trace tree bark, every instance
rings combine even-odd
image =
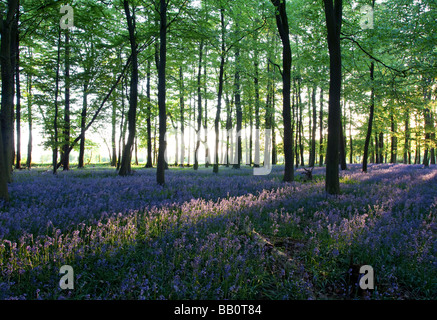
[[[204,99],[205,103],[204,110],[205,111],[204,118],[204,131],[205,151],[205,167],[208,168],[210,164],[210,154],[208,142],[208,113],[207,106],[208,108],[207,89],[207,85],[206,87],[207,79],[207,59],[205,59],[204,66]],[[206,48],[205,55],[207,56],[208,52]]]
[[[325,14],[328,37],[328,45],[330,57],[330,77],[329,100],[328,131],[327,161],[326,170],[325,190],[329,194],[340,194],[339,175],[339,147],[341,124],[341,108],[340,103],[342,74],[341,76],[341,53],[340,36],[342,21],[342,0],[334,0],[334,4],[332,0],[324,0]]]
[[[223,90],[223,77],[224,73],[225,53],[225,32],[224,13],[224,9],[222,6],[220,9],[221,31],[221,47],[220,60],[219,79],[218,100],[215,119],[214,123],[215,133],[215,149],[213,171],[214,173],[218,173],[219,159],[219,130],[221,109]]]
[[[344,133],[344,129],[343,124],[340,129],[340,139],[339,143],[340,153],[340,166],[341,170],[347,170],[346,157],[346,141]]]
[[[299,126],[298,132],[299,140],[299,147],[300,163],[303,167],[305,165],[304,162],[304,147],[302,142],[303,132],[303,105],[301,97],[301,78],[299,78],[297,82],[298,84],[298,92],[299,120],[298,118]]]
[[[6,19],[1,19],[0,23],[1,27],[1,47],[0,52],[1,74],[2,86],[1,105],[0,122],[2,133],[2,149],[0,150],[3,154],[2,157],[3,161],[0,164],[2,167],[2,181],[11,182],[11,172],[13,161],[12,157],[13,151],[13,127],[14,93],[14,71],[12,61],[14,57],[12,55],[13,53],[11,49],[12,39],[14,37],[15,19],[18,19],[16,14],[18,9],[18,0],[8,0],[8,11],[6,15]],[[0,192],[0,198],[8,199],[7,192],[7,186],[1,181]]]
[[[236,142],[236,149],[235,151],[236,161],[233,162],[233,169],[239,169],[241,164],[242,156],[242,141],[241,137],[242,123],[242,110],[241,103],[240,80],[240,49],[237,43],[235,50],[235,64],[234,89],[235,90],[234,94],[236,113],[236,138],[235,136]],[[238,33],[238,22],[237,24],[237,35]]]
[[[115,167],[117,164],[117,159],[116,140],[116,100],[114,99],[112,103],[112,113],[111,122],[112,126],[111,139],[111,145],[112,153],[111,162],[111,166]]]
[[[316,110],[316,87],[313,87],[312,96],[312,126],[311,141],[310,158],[309,163],[309,167],[314,167],[315,163],[316,153],[316,138],[315,140],[316,132],[317,113]]]
[[[404,164],[410,164],[411,159],[410,144],[410,138],[409,117],[409,113],[407,110],[405,113],[404,126],[405,124],[405,135],[403,161]]]
[[[193,169],[197,171],[199,164],[198,154],[200,146],[201,141],[201,137],[200,133],[202,125],[202,102],[201,85],[202,67],[203,47],[204,43],[203,39],[202,39],[199,46],[199,61],[198,65],[197,86],[197,122],[196,138],[195,155],[194,164]]]
[[[429,166],[430,160],[429,153],[431,141],[431,137],[432,125],[430,111],[428,108],[425,108],[424,113],[424,119],[425,139],[425,148],[423,160],[423,163],[426,167]]]
[[[17,13],[17,17],[15,20],[15,25],[14,29],[15,33],[15,56],[16,54],[15,63],[15,74],[16,96],[16,134],[17,138],[16,145],[16,160],[15,169],[21,169],[21,100],[20,77],[20,52],[19,39],[18,24],[19,4],[18,2]]]
[[[323,148],[324,150],[323,143],[323,126],[324,128],[323,121],[323,88],[321,88],[320,97],[320,101],[319,120],[319,126],[320,124],[319,131],[320,138],[319,151],[319,166],[323,166],[323,161],[324,153]]]
[[[166,77],[167,31],[167,0],[160,0],[160,46],[159,59],[158,82],[158,98],[159,120],[159,145],[157,169],[157,182],[160,186],[165,184],[165,171],[166,161],[165,157],[166,143],[166,85],[165,81]]]
[[[132,68],[130,86],[129,106],[128,115],[128,138],[125,146],[123,152],[119,173],[120,176],[125,176],[131,173],[131,163],[132,151],[136,129],[136,115],[138,96],[138,65],[135,32],[135,11],[131,17],[131,15],[128,0],[124,0],[124,7],[128,26],[132,60]]]
[[[81,113],[81,133],[80,146],[78,164],[78,168],[83,168],[84,166],[85,143],[85,130],[87,113],[88,103],[87,97],[88,95],[88,81],[85,81],[85,83],[83,89],[83,103]]]
[[[26,166],[29,170],[31,168],[32,160],[32,145],[33,141],[32,132],[33,127],[32,102],[32,78],[31,73],[27,74],[27,101],[28,123],[28,138],[27,153],[27,157]]]
[[[151,63],[149,59],[148,58],[147,65],[147,80],[146,85],[147,107],[147,117],[146,121],[147,125],[147,161],[145,167],[147,168],[151,168],[153,167],[152,160],[152,146],[151,125],[151,83],[150,85],[151,77]]]
[[[349,140],[350,148],[349,161],[351,165],[353,162],[353,146],[352,129],[352,109],[350,105],[349,106]]]
[[[379,135],[379,140],[378,138],[379,144],[379,148],[378,146],[379,152],[379,163],[383,163],[384,161],[384,136],[383,132],[380,132]]]
[[[63,158],[62,156],[63,161],[62,165],[64,171],[69,170],[69,160],[70,148],[69,150],[70,142],[70,82],[70,38],[69,31],[67,28],[65,35],[65,96],[64,120],[63,133],[63,147],[62,145]]]
[[[283,180],[285,182],[290,182],[294,180],[294,166],[293,143],[293,131],[291,113],[291,101],[290,97],[291,85],[291,71],[292,57],[289,36],[289,28],[286,10],[286,1],[275,0],[271,0],[276,9],[276,22],[283,46],[282,56],[283,64],[282,68],[283,96],[283,107],[282,111],[284,130],[284,154],[285,164]]]
[[[53,123],[54,131],[52,151],[53,174],[56,174],[58,166],[57,160],[58,158],[58,117],[59,109],[58,102],[60,70],[60,61],[61,39],[61,31],[59,28],[58,39],[57,65],[55,84],[55,92],[54,105],[55,109]]]
[[[260,109],[260,104],[259,81],[259,69],[258,52],[256,49],[254,54],[255,58],[254,64],[255,72],[254,76],[255,96],[255,150],[254,163],[254,167],[260,167],[260,131],[259,133],[260,127],[260,117],[259,113]],[[270,87],[270,61],[267,64],[268,81],[267,90],[267,101],[270,93],[269,89]]]
[[[390,159],[390,163],[396,163],[397,161],[397,143],[396,130],[396,126],[394,118],[393,111],[391,113],[391,150],[390,155],[391,155]]]
[[[184,87],[183,70],[182,66],[180,66],[179,71],[179,84],[180,114],[181,138],[180,153],[180,161],[179,166],[182,167],[184,166],[185,156],[185,120],[184,115],[185,111],[184,98]]]

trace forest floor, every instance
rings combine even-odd
[[[14,181],[10,186],[11,203],[0,203],[0,299],[298,299],[437,299],[437,166],[379,164],[370,166],[367,174],[361,172],[361,165],[349,165],[347,170],[341,172],[341,196],[327,196],[324,190],[324,168],[314,168],[312,181],[304,181],[303,169],[297,169],[295,182],[282,183],[283,166],[274,166],[271,175],[254,177],[252,168],[235,169],[222,167],[216,176],[211,169],[171,168],[166,171],[166,186],[156,186],[156,169],[136,168],[132,176],[119,177],[113,168],[100,166],[75,169],[53,175],[44,167],[13,172]],[[374,289],[362,291],[356,285],[356,268],[361,265],[372,266],[374,273]],[[74,269],[74,289],[60,289],[60,267],[68,264]]]

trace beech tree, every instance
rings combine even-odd
[[[342,22],[342,16],[343,4],[342,0],[324,0],[324,4],[327,32],[328,47],[330,56],[330,76],[329,99],[328,130],[328,136],[326,160],[327,160],[326,169],[326,175],[325,188],[328,194],[340,194],[339,175],[339,151],[341,123],[341,108],[340,104],[341,86],[342,75],[341,74],[341,52],[340,37]]]

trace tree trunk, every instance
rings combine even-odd
[[[199,164],[198,154],[200,146],[201,141],[201,137],[200,133],[202,125],[202,106],[201,83],[202,67],[203,47],[204,43],[202,38],[199,47],[199,61],[198,66],[197,87],[198,102],[197,100],[198,107],[197,122],[196,140],[195,152],[195,156],[193,169],[197,171]]]
[[[321,88],[320,97],[320,102],[319,121],[319,126],[320,124],[319,131],[320,138],[319,153],[319,166],[323,166],[323,157],[324,153],[323,140],[323,126],[324,128],[323,121],[323,88]]]
[[[221,30],[221,37],[222,39],[221,44],[220,63],[219,78],[218,101],[215,120],[214,124],[215,130],[215,150],[213,172],[218,174],[219,158],[219,154],[218,150],[219,146],[219,129],[221,108],[223,89],[223,77],[224,73],[225,53],[225,33],[224,12],[224,8],[222,7],[220,8]]]
[[[58,166],[57,160],[58,158],[58,114],[59,110],[58,101],[59,88],[60,68],[60,61],[61,39],[61,32],[59,28],[58,41],[57,64],[55,84],[55,99],[54,104],[55,110],[53,123],[54,129],[54,133],[52,151],[53,174],[56,174]]]
[[[342,74],[341,76],[341,53],[340,36],[342,20],[342,0],[335,0],[334,3],[330,0],[324,0],[325,14],[328,36],[328,45],[330,57],[330,77],[329,100],[328,131],[328,137],[326,175],[325,188],[328,194],[340,194],[339,175],[339,147],[341,124],[341,108],[340,103]]]
[[[31,73],[27,74],[27,101],[28,123],[28,137],[27,156],[27,160],[26,165],[29,170],[31,168],[32,160],[32,142],[33,144],[32,137],[33,122],[32,115],[32,78]]]
[[[116,140],[116,100],[114,99],[112,103],[112,111],[111,124],[112,124],[111,141],[112,155],[111,160],[111,166],[115,167],[117,164],[117,159]]]
[[[138,154],[138,149],[137,136],[135,136],[134,144],[135,150],[135,165],[139,166],[137,165],[139,165]]]
[[[208,118],[207,101],[208,103],[207,94],[207,84],[206,86],[207,80],[207,59],[205,59],[204,72],[204,98],[205,104],[204,108],[205,112],[204,117],[204,131],[205,151],[205,167],[208,168],[210,164],[210,154],[208,142]],[[208,51],[206,49],[205,53],[206,57],[208,55]]]
[[[180,116],[181,136],[180,157],[180,167],[184,167],[185,151],[185,122],[184,115],[185,111],[184,100],[184,89],[183,74],[183,70],[181,65],[179,71],[180,90],[179,94],[180,100]]]
[[[290,93],[291,89],[291,72],[292,56],[289,37],[289,28],[286,10],[286,1],[275,0],[271,0],[277,11],[275,16],[277,26],[281,39],[283,47],[282,56],[283,66],[282,70],[283,94],[283,111],[282,109],[284,132],[284,151],[285,165],[283,181],[285,182],[289,182],[294,180],[293,130],[292,126]]]
[[[122,156],[121,155],[123,149],[124,151],[125,141],[125,135],[127,123],[126,122],[127,119],[125,115],[125,111],[124,86],[124,82],[122,82],[121,95],[122,109],[121,114],[121,118],[119,130],[119,137],[118,142],[119,146],[118,151],[118,160],[116,170],[119,171],[121,164],[121,160]]]
[[[0,151],[3,153],[0,165],[3,167],[1,176],[0,197],[4,199],[8,198],[7,186],[3,181],[11,182],[11,172],[13,161],[12,155],[13,153],[13,122],[14,100],[14,76],[13,61],[14,57],[12,55],[16,48],[11,48],[13,37],[15,40],[15,19],[18,19],[16,14],[18,9],[18,0],[8,0],[8,11],[6,15],[6,19],[1,19],[0,23],[1,31],[1,47],[0,52],[1,72],[2,88],[1,103],[0,124],[2,131],[2,147]]]
[[[65,36],[65,102],[64,115],[63,138],[63,145],[62,149],[63,153],[63,163],[62,163],[64,171],[69,170],[69,158],[70,148],[69,150],[70,142],[70,38],[69,31],[67,28]]]
[[[351,165],[353,162],[353,146],[352,129],[352,109],[350,105],[349,106],[349,135],[350,151],[350,155],[349,161]]]
[[[423,164],[428,167],[430,162],[429,152],[431,141],[431,133],[433,125],[432,122],[429,108],[425,108],[424,113],[424,119],[425,139],[425,148],[423,160]]]
[[[410,154],[410,145],[409,118],[409,113],[407,110],[405,113],[405,118],[404,122],[405,126],[405,137],[404,146],[403,163],[406,164],[410,164],[408,155]]]
[[[21,169],[21,101],[20,78],[20,62],[19,58],[20,54],[19,45],[18,19],[18,18],[15,21],[15,52],[16,56],[15,61],[15,69],[16,101],[16,134],[17,138],[16,145],[16,160],[15,169]],[[19,3],[18,7],[17,14],[19,9]]]
[[[260,131],[259,133],[260,127],[260,117],[259,113],[260,109],[260,105],[259,82],[259,71],[258,52],[259,51],[255,50],[255,59],[254,63],[255,71],[254,79],[255,93],[255,150],[254,163],[254,167],[260,167]],[[268,80],[267,91],[267,98],[270,93],[270,62],[268,62],[267,65]]]
[[[346,141],[345,137],[344,132],[345,131],[343,123],[343,119],[341,119],[340,136],[339,146],[340,150],[340,164],[341,170],[347,170],[346,159]]]
[[[303,167],[304,165],[304,147],[302,142],[303,132],[303,103],[301,97],[301,80],[299,77],[298,82],[298,96],[299,116],[299,133],[298,131],[299,137],[299,146],[300,162]]]
[[[241,103],[240,80],[240,50],[237,44],[235,51],[235,68],[234,87],[235,91],[234,94],[236,113],[236,138],[235,136],[236,142],[236,148],[235,152],[236,158],[233,162],[233,169],[239,169],[241,164],[242,156],[242,141],[241,137],[242,123],[242,110]],[[237,24],[237,31],[238,29],[238,22]]]
[[[316,103],[316,87],[313,87],[312,96],[312,124],[311,143],[310,156],[309,167],[314,167],[315,163],[316,153],[316,142],[315,138],[316,134],[316,124],[317,120]]]
[[[128,120],[128,138],[125,146],[123,152],[119,173],[120,176],[125,176],[131,173],[131,164],[132,150],[135,136],[136,126],[136,115],[138,96],[138,64],[135,31],[135,12],[131,18],[128,0],[124,0],[124,7],[128,26],[132,60],[132,66],[129,101]]]
[[[86,81],[83,88],[83,104],[81,114],[81,133],[80,146],[78,164],[78,168],[83,168],[84,166],[85,143],[85,131],[87,112],[87,107],[88,107],[87,103],[88,89],[88,81]]]
[[[396,129],[396,125],[394,119],[393,111],[392,110],[391,117],[391,150],[390,155],[391,155],[390,159],[390,163],[396,163],[397,161],[397,144]]]
[[[225,157],[226,157],[225,161],[226,167],[229,167],[229,165],[233,156],[233,138],[232,117],[232,108],[227,94],[225,95],[226,113],[227,116],[226,121],[226,148]]]
[[[167,0],[160,0],[160,52],[158,76],[158,98],[159,120],[159,145],[157,169],[157,182],[160,186],[165,184],[165,171],[166,161],[165,157],[166,143],[166,97],[166,73],[167,27]]]
[[[380,132],[379,135],[379,153],[379,163],[383,163],[384,161],[384,137],[383,132]]]
[[[147,105],[147,117],[146,121],[147,125],[147,161],[145,167],[149,168],[153,167],[152,160],[152,147],[151,126],[151,83],[150,85],[151,78],[150,61],[148,58],[147,65],[147,81],[146,85]]]
[[[272,87],[272,91],[271,100],[272,106],[271,104],[272,112],[271,116],[272,122],[272,127],[271,125],[272,133],[272,165],[276,165],[277,163],[277,149],[276,145],[275,120],[275,94],[273,86]]]

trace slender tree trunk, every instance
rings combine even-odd
[[[137,165],[139,165],[138,154],[138,149],[137,136],[135,136],[134,144],[135,150],[135,165],[139,166]]]
[[[207,107],[208,107],[207,101],[208,103],[207,94],[207,84],[206,86],[207,80],[207,63],[205,58],[204,69],[204,98],[205,104],[204,108],[205,112],[204,117],[204,131],[205,151],[205,167],[208,168],[210,164],[210,154],[208,142],[208,111]],[[208,55],[208,51],[206,50],[205,49],[205,53],[206,57]]]
[[[54,132],[54,139],[52,149],[53,172],[55,175],[58,167],[57,163],[58,155],[58,114],[59,110],[58,101],[59,88],[60,68],[60,61],[61,39],[61,32],[59,28],[58,41],[57,64],[55,84],[55,98],[54,105],[55,109],[53,122]]]
[[[88,105],[87,106],[88,99],[87,101],[88,91],[88,81],[86,81],[83,88],[83,104],[81,114],[81,132],[80,147],[78,163],[78,168],[83,168],[84,166],[85,143],[85,130],[87,113],[87,109]]]
[[[62,163],[64,171],[69,170],[69,157],[70,149],[69,151],[70,143],[70,36],[68,28],[65,34],[65,102],[64,115],[63,138],[63,148],[62,146],[63,154],[63,163]]]
[[[346,157],[345,138],[344,132],[344,128],[345,127],[341,126],[340,131],[340,146],[339,144],[340,152],[340,164],[341,170],[347,170]]]
[[[153,167],[152,160],[152,146],[151,125],[151,83],[150,85],[151,77],[151,69],[150,71],[151,64],[149,59],[148,58],[147,65],[147,80],[146,85],[147,107],[147,117],[146,121],[147,127],[147,161],[145,167],[149,168]]]
[[[166,72],[167,38],[167,0],[160,0],[160,53],[158,76],[158,98],[159,120],[159,145],[157,169],[157,182],[160,186],[165,184],[165,169],[166,165],[165,152],[167,143],[166,142],[166,81]]]
[[[116,100],[114,99],[112,103],[112,111],[111,124],[112,124],[111,141],[112,155],[111,160],[111,166],[115,167],[117,164],[117,159],[116,140]]]
[[[299,146],[300,162],[302,166],[305,166],[304,161],[304,147],[302,142],[303,134],[303,104],[301,96],[301,80],[299,77],[298,82],[298,95],[299,115]]]
[[[156,166],[157,160],[157,153],[158,155],[157,148],[157,143],[156,139],[157,135],[157,119],[155,116],[154,127],[153,144],[153,162]]]
[[[286,10],[286,1],[275,0],[271,0],[277,11],[276,14],[276,23],[282,42],[283,47],[282,56],[283,66],[282,70],[283,94],[283,110],[282,110],[284,130],[284,149],[285,167],[283,181],[288,182],[295,180],[294,179],[293,130],[292,124],[290,90],[291,92],[291,72],[292,56],[290,44],[288,20]]]
[[[227,94],[225,95],[226,115],[227,115],[226,120],[226,150],[225,155],[226,159],[225,161],[226,167],[229,167],[230,162],[234,162],[230,160],[233,156],[233,138],[232,115],[232,108]]]
[[[254,79],[255,93],[255,150],[254,163],[254,167],[259,167],[260,163],[260,131],[259,133],[260,127],[260,117],[259,113],[260,109],[260,104],[259,81],[259,69],[258,52],[259,51],[255,50],[255,59],[254,63],[255,71]],[[270,63],[269,61],[267,64],[268,81],[267,90],[267,100],[270,93]]]
[[[275,126],[276,128],[275,121],[275,94],[273,86],[272,87],[272,93],[271,97],[272,105],[272,112],[271,116],[272,120],[272,127],[271,125],[272,133],[272,165],[276,165],[277,163],[277,154],[276,139]]]
[[[396,130],[396,126],[394,118],[393,112],[392,110],[391,117],[391,151],[390,155],[391,155],[390,159],[390,163],[396,163],[397,161],[397,143]]]
[[[125,144],[125,135],[127,123],[126,124],[125,109],[124,88],[124,82],[122,82],[121,95],[122,108],[121,115],[119,139],[118,144],[119,144],[118,153],[118,160],[116,169],[117,171],[120,169],[121,163],[121,154]]]
[[[195,157],[193,169],[197,171],[199,164],[198,154],[200,146],[201,141],[201,137],[200,133],[202,125],[202,102],[201,87],[202,65],[203,49],[204,43],[203,39],[202,39],[199,46],[199,61],[198,65],[197,88],[197,92],[198,100],[197,102],[198,106],[197,123],[196,140],[195,153]]]
[[[225,53],[226,53],[225,46],[225,34],[224,13],[224,9],[222,6],[220,9],[221,31],[221,37],[222,39],[221,44],[220,63],[219,78],[218,101],[215,120],[214,124],[215,128],[215,150],[213,172],[218,174],[219,158],[219,132],[220,118],[221,108],[223,89],[223,77],[224,73]]]
[[[30,73],[28,73],[27,76],[27,101],[28,123],[28,136],[27,155],[27,159],[26,166],[29,170],[31,168],[32,160],[32,145],[33,141],[32,134],[33,125],[32,104],[32,77]]]
[[[181,136],[180,157],[180,167],[184,167],[185,151],[185,122],[184,115],[185,111],[184,100],[184,89],[183,74],[183,70],[181,65],[179,71],[180,90],[179,94],[180,100],[180,116]]]
[[[235,137],[236,141],[236,147],[235,154],[237,159],[233,163],[233,169],[239,169],[241,164],[242,156],[242,140],[241,136],[242,124],[242,110],[241,103],[240,80],[240,50],[237,44],[235,51],[235,65],[236,67],[234,80],[235,78],[234,87],[235,91],[234,94],[236,113],[236,131],[237,136]],[[238,29],[238,22],[237,24],[237,31]]]
[[[375,134],[375,162],[376,164],[380,163],[379,147],[378,134]]]
[[[384,137],[383,132],[380,132],[379,135],[379,149],[380,155],[379,163],[383,163],[384,161]]]
[[[20,54],[19,38],[18,25],[18,17],[15,20],[15,52],[16,56],[15,61],[15,69],[16,101],[16,134],[17,138],[16,145],[16,160],[15,169],[21,169],[21,101],[20,78],[20,58],[19,60]],[[18,3],[17,13],[18,15],[19,5]]]
[[[320,97],[320,102],[319,121],[319,126],[320,124],[319,131],[320,138],[319,153],[319,166],[323,166],[323,157],[324,153],[323,138],[323,126],[324,128],[323,121],[323,88],[321,88]]]
[[[125,176],[131,173],[131,160],[136,128],[136,115],[138,96],[138,64],[135,31],[135,10],[132,16],[131,15],[128,1],[124,0],[124,8],[128,25],[129,37],[131,48],[132,66],[129,101],[128,120],[128,138],[125,146],[123,152],[119,173],[120,176]]]
[[[341,108],[340,103],[342,74],[341,76],[341,53],[340,36],[342,20],[342,0],[335,0],[334,3],[330,0],[324,0],[325,14],[328,36],[328,45],[330,57],[330,77],[329,100],[328,133],[327,159],[325,189],[330,194],[340,194],[339,177],[339,143],[341,135]]]
[[[404,164],[408,164],[409,163],[408,156],[409,152],[410,154],[410,134],[409,129],[410,131],[409,124],[409,113],[407,110],[405,113],[405,118],[404,122],[405,126],[405,138],[404,147],[403,162]]]
[[[296,81],[296,77],[293,81],[293,119],[295,125],[296,133],[296,138],[294,142],[296,161],[296,168],[298,168],[300,159],[299,154],[300,153],[298,143],[299,132],[299,128],[300,122],[298,121],[299,119],[299,101],[297,88]],[[297,112],[294,112],[295,108]]]
[[[426,166],[429,166],[430,160],[429,153],[431,141],[431,137],[432,125],[430,111],[428,108],[425,108],[424,113],[424,119],[425,139],[425,148],[423,160],[423,164]]]
[[[430,135],[431,144],[430,153],[430,163],[432,164],[436,164],[435,145],[436,141],[435,126],[433,130],[434,123],[434,114],[432,111],[430,117],[432,118],[430,119],[431,129],[432,131]]]
[[[312,96],[312,124],[311,143],[310,156],[309,167],[314,167],[315,163],[316,153],[316,138],[315,140],[316,132],[317,113],[316,110],[316,87],[313,87]]]
[[[349,138],[350,150],[349,161],[351,165],[353,162],[353,146],[352,129],[352,109],[350,105],[349,106]]]

